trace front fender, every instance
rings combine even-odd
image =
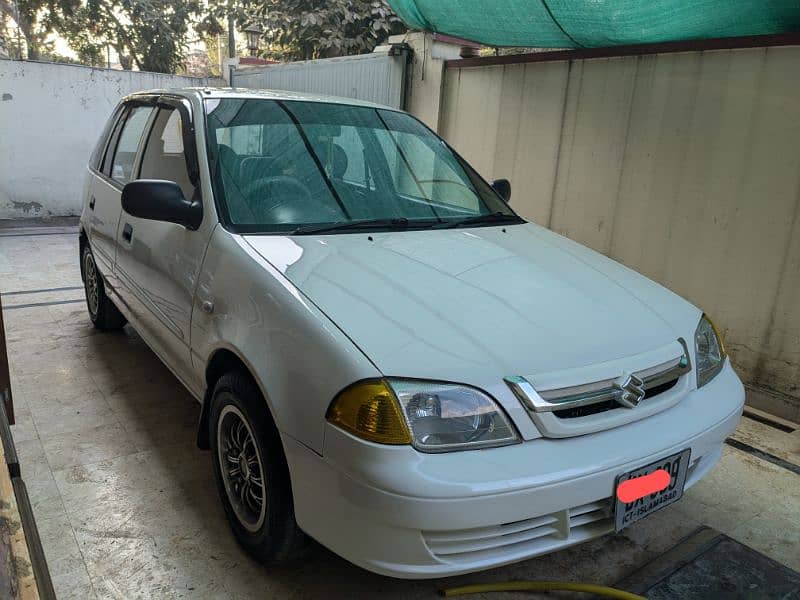
[[[357,380],[380,376],[380,372],[339,328],[276,269],[259,255],[239,236],[217,227],[210,242],[200,275],[194,301],[191,341],[193,366],[198,371],[205,371],[215,353],[222,348],[234,353],[249,369],[259,386],[279,430],[321,453],[325,428],[325,414],[331,401],[340,390]]]

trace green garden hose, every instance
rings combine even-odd
[[[545,581],[512,581],[508,582],[476,584],[451,588],[441,590],[441,594],[446,597],[491,592],[526,591],[537,591],[541,592],[558,591],[569,591],[590,593],[619,600],[647,600],[643,597],[632,593],[601,585],[565,582]]]

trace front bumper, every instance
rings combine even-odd
[[[406,578],[429,578],[453,575],[500,566],[560,549],[613,531],[611,500],[616,476],[689,447],[692,455],[686,488],[697,482],[720,458],[724,441],[740,420],[745,390],[729,363],[709,385],[688,394],[678,405],[643,420],[594,434],[564,439],[539,439],[501,448],[441,454],[422,454],[407,446],[385,446],[364,442],[328,424],[323,457],[290,438],[283,438],[291,473],[297,521],[301,528],[328,548],[361,567],[384,575]]]

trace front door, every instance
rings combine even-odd
[[[189,387],[193,388],[189,342],[192,302],[197,278],[213,226],[207,210],[200,228],[196,232],[177,224],[138,218],[122,211],[117,233],[117,275],[138,330],[156,352]],[[184,144],[184,128],[191,128],[184,115],[173,105],[160,104],[143,149],[137,179],[156,179],[173,181],[179,185],[187,199],[200,199],[199,178],[191,173]],[[196,157],[189,156],[196,165]]]

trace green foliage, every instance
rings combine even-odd
[[[373,0],[15,0],[0,0],[0,16],[8,16],[20,25],[28,58],[56,58],[45,40],[53,31],[63,37],[85,65],[105,65],[107,48],[112,47],[125,68],[136,67],[141,70],[173,73],[181,69],[187,53],[190,34],[207,39],[227,31],[228,19],[232,17],[235,29],[240,32],[248,25],[257,24],[264,31],[262,45],[264,55],[285,60],[307,59],[369,52],[391,34],[403,31],[404,27],[385,2]],[[6,33],[6,40],[14,38]]]
[[[104,53],[107,45],[115,49],[124,65],[130,68],[132,62],[141,70],[173,73],[181,67],[189,33],[189,24],[202,8],[202,4],[197,0],[87,0],[63,20],[59,33],[67,39],[71,47],[80,56],[93,60]]]
[[[385,2],[372,0],[264,0],[244,6],[247,21],[258,25],[266,32],[264,36],[273,48],[272,55],[281,58],[298,60],[369,52],[393,33],[403,31],[404,27]]]
[[[16,46],[18,32],[22,37],[22,43],[26,49],[26,58],[33,60],[42,58],[42,54],[50,52],[46,39],[61,23],[65,15],[70,15],[81,0],[0,0],[0,27],[4,26],[9,18],[13,21],[20,30],[6,30],[4,36],[8,42],[12,42]],[[17,48],[15,55],[21,54],[21,49]]]

